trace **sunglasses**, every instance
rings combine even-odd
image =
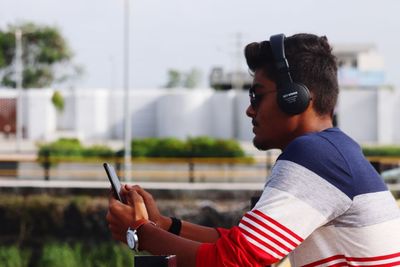
[[[259,106],[265,94],[276,92],[276,90],[272,90],[264,92],[261,94],[256,94],[255,91],[255,86],[253,86],[249,88],[249,92],[250,104],[251,105],[253,109],[257,109]]]

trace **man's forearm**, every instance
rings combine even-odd
[[[202,226],[200,225],[194,224],[184,221],[182,221],[182,228],[180,234],[180,236],[185,238],[199,242],[206,243],[214,243],[219,238],[219,234],[215,228]]]
[[[201,243],[190,240],[170,233],[150,224],[146,224],[138,229],[139,242],[139,246],[140,250],[144,250],[149,252],[155,255],[176,255],[177,259],[178,267],[196,267],[196,254],[199,247]]]
[[[219,238],[219,234],[215,228],[203,226],[195,224],[185,221],[181,221],[181,227],[179,235],[180,236],[194,241],[206,243],[213,243]],[[172,222],[171,218],[162,215],[162,220],[159,221],[158,224],[162,229],[167,230],[171,227]]]

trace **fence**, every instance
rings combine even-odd
[[[132,165],[131,176],[135,181],[188,182],[260,182],[264,181],[270,170],[275,157],[271,155],[270,157],[241,158],[151,158],[132,159]],[[122,158],[68,158],[54,157],[50,158],[22,157],[10,158],[0,157],[0,177],[7,178],[45,180],[71,180],[92,181],[105,180],[106,178],[102,164],[104,162],[108,162],[114,165],[120,177],[123,177],[122,164]]]

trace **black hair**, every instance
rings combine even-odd
[[[291,76],[294,82],[301,83],[308,87],[313,94],[314,108],[319,115],[332,114],[336,104],[339,92],[337,74],[337,65],[336,58],[332,53],[332,49],[325,36],[320,37],[312,34],[307,34],[302,33],[285,38],[285,54],[289,64]],[[255,42],[248,44],[245,48],[245,56],[249,68],[253,73],[261,68],[272,81],[277,82],[277,72],[272,52],[269,41],[263,41],[261,42]]]

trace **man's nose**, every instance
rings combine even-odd
[[[255,111],[254,109],[250,104],[246,110],[246,114],[247,116],[252,118],[255,117]]]

